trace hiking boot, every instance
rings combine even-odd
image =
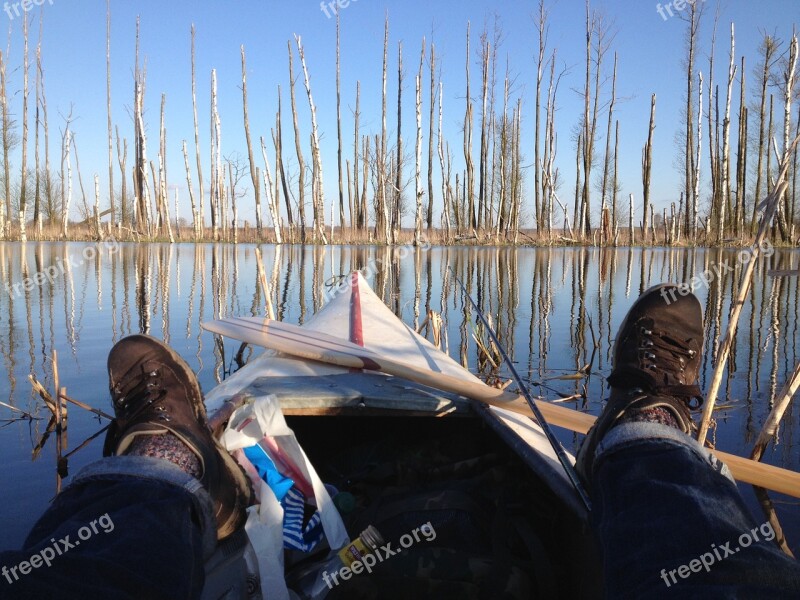
[[[690,412],[699,408],[703,400],[697,382],[702,356],[704,330],[701,304],[693,294],[681,295],[676,284],[662,284],[650,288],[637,299],[623,321],[614,344],[612,359],[612,372],[607,380],[611,388],[609,401],[581,446],[576,459],[576,468],[586,483],[590,482],[592,465],[597,446],[607,432],[621,421],[645,421],[668,423],[689,434],[694,427]]]
[[[245,509],[251,503],[252,493],[248,479],[238,464],[212,436],[207,424],[206,412],[201,391],[194,373],[178,354],[161,342],[147,335],[133,335],[123,339],[113,347],[108,357],[109,386],[116,417],[108,430],[103,451],[104,456],[124,455],[136,441],[151,439],[147,437],[171,434],[177,438],[199,459],[200,467],[199,479],[214,501],[218,539],[223,539],[238,529],[246,519]]]

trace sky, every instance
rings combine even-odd
[[[293,35],[302,37],[319,122],[327,208],[337,198],[336,149],[335,54],[336,27],[333,9],[316,1],[237,0],[226,2],[174,0],[168,1],[111,1],[112,120],[130,144],[128,166],[133,162],[133,126],[131,117],[136,17],[141,17],[141,54],[147,65],[146,121],[149,159],[156,160],[161,95],[166,94],[167,162],[170,187],[179,189],[181,217],[190,215],[181,143],[187,139],[196,187],[191,96],[190,26],[195,24],[201,148],[206,189],[210,165],[209,118],[211,69],[217,69],[223,155],[247,155],[242,114],[240,45],[246,49],[250,122],[258,165],[263,165],[257,139],[263,135],[268,142],[276,117],[278,84],[283,90],[284,159],[290,176],[296,177],[291,116],[289,111],[287,41],[294,46],[296,76],[300,69]],[[413,179],[414,83],[422,40],[435,43],[444,89],[444,134],[453,149],[455,170],[463,169],[462,130],[465,101],[465,37],[468,21],[472,28],[470,63],[478,133],[480,109],[477,43],[482,30],[500,24],[504,38],[498,52],[501,72],[507,63],[514,79],[511,100],[522,97],[522,143],[527,175],[524,211],[532,211],[535,54],[538,44],[534,15],[538,1],[509,0],[504,2],[410,0],[406,1],[352,0],[340,7],[342,108],[345,159],[351,156],[356,82],[361,81],[361,134],[381,132],[381,72],[384,16],[388,14],[390,25],[388,124],[391,146],[396,134],[397,60],[398,42],[404,44],[403,135],[408,157],[405,175]],[[625,206],[630,192],[641,207],[641,149],[647,138],[651,93],[658,95],[651,194],[658,208],[677,201],[682,186],[675,143],[685,91],[685,24],[679,0],[594,0],[591,6],[611,22],[615,36],[603,72],[610,77],[614,51],[619,54],[616,117],[620,122],[620,182]],[[0,16],[0,25],[9,24],[11,36],[7,58],[11,110],[18,121],[22,113],[22,15],[31,19],[31,52],[33,56],[42,18],[42,57],[51,132],[51,159],[56,167],[60,161],[60,132],[71,109],[84,184],[91,197],[95,172],[99,175],[103,209],[107,206],[106,2],[99,0],[36,0],[27,4],[7,2]],[[571,204],[575,178],[575,147],[572,132],[582,113],[585,41],[584,0],[550,0],[548,49],[558,48],[558,69],[567,68],[557,99],[558,155],[556,161],[564,182],[559,195]],[[724,94],[732,21],[736,28],[736,62],[745,54],[748,98],[752,102],[759,41],[765,31],[788,41],[794,24],[800,24],[800,3],[796,0],[722,1],[714,76]],[[695,0],[706,5],[696,66],[708,81],[708,58],[716,0]],[[311,122],[307,98],[300,78],[297,99],[306,160],[310,161]],[[240,220],[255,221],[251,193],[240,202]],[[423,131],[427,131],[428,72],[423,77]],[[600,113],[597,146],[602,157],[607,115]],[[33,157],[34,118],[30,119],[29,162]],[[731,114],[738,114],[738,71]],[[703,190],[707,190],[707,157],[703,164]],[[20,168],[19,150],[12,157],[12,168]],[[80,202],[76,176],[73,206]],[[610,93],[610,78],[603,91],[604,104]],[[115,163],[115,183],[118,190],[121,175]],[[30,106],[35,101],[32,68]],[[403,225],[410,226],[414,217],[409,212]],[[412,181],[406,195],[413,198]],[[270,161],[275,152],[268,143]]]

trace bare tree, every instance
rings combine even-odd
[[[280,215],[280,208],[277,197],[272,191],[273,187],[271,172],[267,155],[266,146],[263,136],[260,139],[263,158],[265,166],[264,175],[264,182],[266,190],[268,207],[273,224],[275,239],[277,244],[283,243],[282,232],[282,223]]]
[[[466,43],[466,96],[465,94],[466,106],[463,130],[464,134],[463,149],[466,166],[466,174],[465,178],[468,219],[465,225],[471,229],[475,228],[476,224],[474,200],[474,165],[472,154],[473,105],[470,93],[470,23],[469,20],[467,24]]]
[[[194,128],[197,172],[198,176],[199,200],[198,223],[198,235],[201,240],[203,236],[204,220],[204,193],[202,167],[199,137],[199,131],[197,107],[196,94],[196,76],[195,53],[195,38],[196,32],[194,24],[191,25],[191,62],[192,96]]]
[[[545,0],[539,0],[538,10],[535,19],[538,35],[538,54],[536,62],[537,70],[535,98],[534,177],[534,187],[535,217],[537,228],[541,230],[544,225],[544,212],[542,208],[543,199],[540,189],[540,173],[543,167],[540,157],[541,88],[545,64],[545,56],[549,27],[547,23],[549,11],[545,7]]]
[[[757,228],[757,208],[760,202],[763,186],[763,172],[765,153],[769,154],[769,140],[765,140],[765,129],[767,118],[766,114],[767,90],[775,55],[777,54],[780,44],[774,36],[764,33],[762,42],[759,50],[763,57],[763,61],[759,70],[760,82],[759,135],[758,139],[757,156],[756,179],[751,221],[751,234],[754,234]]]
[[[27,200],[27,152],[28,130],[28,99],[29,91],[28,87],[29,73],[28,17],[23,14],[23,42],[24,46],[23,57],[23,103],[22,126],[22,157],[20,191],[19,221],[20,235],[20,241],[25,242],[27,238],[26,228]]]
[[[430,52],[430,96],[429,119],[428,150],[428,171],[427,175],[428,187],[428,198],[426,222],[428,232],[431,233],[433,226],[433,203],[434,195],[433,172],[434,136],[434,118],[436,102],[436,82],[435,69],[436,61],[435,46],[432,41]]]
[[[111,23],[110,0],[107,0],[106,31],[106,52],[107,80],[106,84],[107,100],[107,124],[108,146],[109,201],[110,215],[110,222],[113,227],[115,221],[114,186],[113,176],[114,172],[113,149],[113,133],[111,103],[111,55],[110,51],[111,43]]]
[[[12,133],[12,121],[10,116],[6,77],[6,55],[0,50],[0,102],[2,102],[2,122],[3,172],[5,203],[5,220],[10,224],[13,214],[11,200],[11,184],[10,163],[9,156],[14,144],[14,136]],[[10,226],[6,228],[10,235]]]
[[[403,74],[402,40],[398,44],[398,88],[397,111],[397,133],[395,173],[395,178],[392,197],[393,199],[391,215],[391,229],[392,243],[397,245],[399,232],[401,225],[402,197],[402,177],[403,155],[402,130],[402,98]]]
[[[301,234],[301,242],[306,242],[305,203],[305,162],[303,157],[299,123],[296,104],[295,89],[295,81],[293,67],[293,53],[290,40],[288,43],[290,90],[290,96],[295,138],[295,145],[299,171],[298,180],[298,206]]]
[[[183,140],[182,145],[182,150],[183,150],[187,184],[190,200],[192,215],[193,233],[193,237],[196,241],[199,240],[199,217],[197,209],[197,205],[192,184],[191,173],[186,140]]]
[[[123,226],[129,226],[131,221],[129,211],[129,207],[127,197],[127,158],[128,148],[127,139],[124,139],[123,150],[120,146],[120,140],[119,129],[117,126],[116,131],[116,139],[117,155],[121,176],[120,209],[119,219]]]
[[[651,101],[651,107],[648,138],[643,151],[642,165],[643,197],[643,215],[642,226],[643,242],[647,243],[647,228],[651,214],[650,199],[650,188],[652,165],[652,146],[655,127],[656,94],[652,94]]]
[[[610,165],[611,161],[610,151],[611,145],[611,135],[613,115],[616,99],[617,60],[619,60],[615,52],[614,59],[614,63],[611,98],[608,111],[608,120],[606,134],[606,143],[603,167],[603,175],[601,187],[601,219],[605,218]],[[611,226],[612,231],[615,227],[616,211],[612,210],[612,217],[614,222]],[[610,240],[601,238],[601,243],[607,243]],[[601,236],[605,233],[605,229],[601,227]]]
[[[276,157],[276,178],[280,178],[286,208],[290,239],[291,243],[294,243],[294,222],[289,189],[283,161],[282,144],[282,112],[281,89],[279,84],[278,89],[278,109],[276,115],[276,125],[275,132],[273,136],[273,143],[275,147]]]
[[[722,144],[722,164],[721,177],[722,191],[717,213],[717,239],[719,243],[724,239],[726,223],[726,211],[730,206],[730,175],[729,171],[730,155],[730,110],[733,82],[735,78],[736,67],[735,62],[735,48],[734,25],[731,22],[731,41],[726,104],[723,123]]]
[[[149,218],[150,206],[146,169],[147,167],[146,138],[143,114],[146,75],[145,70],[139,68],[139,60],[140,20],[137,16],[136,35],[136,54],[134,76],[134,97],[135,157],[135,167],[134,188],[137,199],[137,229],[146,236],[151,235]]]
[[[251,180],[253,184],[255,204],[256,231],[259,241],[263,235],[262,226],[262,217],[260,187],[261,185],[256,172],[256,166],[252,146],[248,113],[246,73],[246,62],[244,46],[242,44],[241,49],[242,81],[243,110],[245,134],[249,160]],[[272,205],[269,209],[272,210]],[[266,151],[265,156],[266,161]]]
[[[423,38],[420,60],[419,69],[415,82],[416,100],[416,125],[415,180],[415,202],[416,206],[414,234],[414,242],[415,246],[420,246],[422,237],[422,198],[424,194],[422,186],[421,171],[422,149],[422,79],[425,54],[425,39]]]
[[[344,231],[345,216],[343,186],[342,157],[342,140],[341,117],[341,91],[340,68],[340,18],[338,10],[336,16],[336,97],[337,119],[337,141],[338,145],[337,150],[338,181],[339,189],[339,214],[340,228]]]
[[[315,105],[313,99],[308,71],[301,39],[299,36],[295,35],[296,42],[304,76],[304,81],[311,115],[312,129],[311,139],[312,143],[312,199],[314,203],[314,230],[315,240],[318,236],[322,244],[327,244],[324,222],[325,218],[324,209],[324,186],[320,147]]]
[[[686,36],[686,47],[687,51],[686,66],[686,79],[685,118],[683,154],[684,186],[684,196],[687,208],[685,212],[684,227],[689,229],[692,211],[687,207],[695,205],[696,201],[694,197],[694,183],[697,177],[695,172],[700,168],[695,159],[694,126],[694,111],[693,107],[694,99],[693,87],[694,77],[694,67],[697,44],[697,38],[701,19],[703,12],[703,5],[699,3],[692,3],[681,17],[687,23]]]

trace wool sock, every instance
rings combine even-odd
[[[144,456],[162,459],[171,462],[188,474],[199,479],[202,474],[201,463],[196,454],[177,437],[169,432],[164,434],[137,436],[125,454],[129,456]]]
[[[642,410],[634,411],[626,415],[617,424],[633,422],[639,422],[656,423],[668,426],[676,429],[680,429],[678,422],[669,410],[661,407],[655,407]]]

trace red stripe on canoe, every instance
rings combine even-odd
[[[364,346],[359,284],[358,272],[353,272],[351,276],[351,291],[350,314],[350,341],[360,346]]]

